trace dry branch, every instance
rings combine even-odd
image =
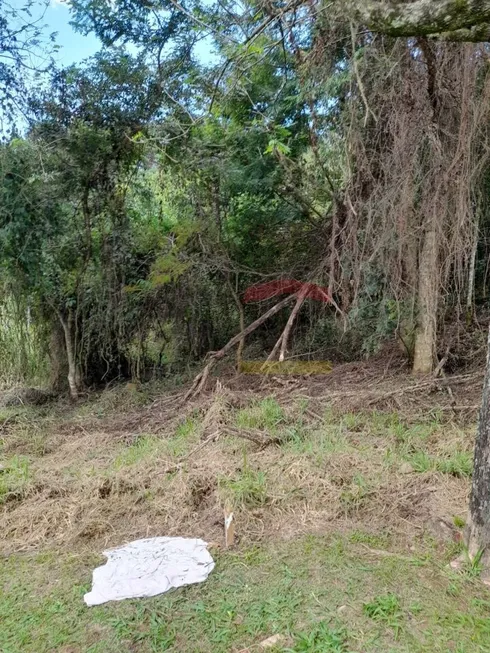
[[[488,41],[490,36],[490,0],[415,0],[408,2],[397,0],[346,0],[345,4],[348,11],[370,29],[393,36],[440,36],[446,39],[453,39],[459,41]]]
[[[278,444],[281,442],[281,438],[268,436],[261,431],[257,429],[240,429],[232,427],[227,427],[227,432],[232,435],[249,440],[249,441],[253,442],[263,448],[272,444]]]
[[[290,334],[295,320],[306,298],[307,293],[306,286],[303,290],[298,293],[297,300],[295,305],[289,317],[285,328],[282,337],[282,341],[280,351],[279,360],[280,362],[284,361]]]
[[[186,402],[189,398],[198,395],[204,387],[211,371],[219,360],[223,358],[232,347],[241,342],[244,338],[255,330],[268,319],[280,311],[285,306],[298,296],[296,294],[292,294],[276,304],[242,331],[236,335],[219,351],[210,353],[210,359],[202,371],[195,378],[191,387],[183,398]]]

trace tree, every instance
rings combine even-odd
[[[374,32],[379,32],[392,36],[400,37],[413,36],[427,36],[456,41],[471,41],[478,42],[490,40],[490,2],[486,0],[408,0],[346,0],[345,5],[352,15]]]
[[[417,0],[407,3],[401,2],[389,3],[381,1],[351,3],[353,10],[372,28],[378,31],[394,35],[439,36],[464,40],[488,40],[490,36],[490,2],[471,0],[439,0],[435,2],[424,0]],[[484,579],[488,581],[490,577],[490,327],[489,327],[488,350],[481,409],[475,448],[473,477],[466,537],[467,551],[471,560],[478,560],[484,569]]]
[[[130,318],[122,309],[125,284],[131,282],[137,265],[128,202],[129,188],[144,154],[140,139],[149,119],[161,107],[159,86],[140,60],[117,54],[98,56],[83,69],[71,67],[53,77],[51,86],[32,103],[32,110],[37,119],[26,139],[14,139],[2,148],[2,199],[0,211],[2,281],[16,293],[30,298],[33,305],[33,318],[46,323],[53,336],[53,360],[64,354],[68,367],[68,379],[72,396],[76,397],[81,381],[88,378],[87,369],[96,377],[101,366],[107,374],[123,362],[123,341]]]
[[[26,109],[26,79],[38,76],[42,71],[46,71],[50,64],[49,57],[50,51],[53,46],[54,34],[46,38],[43,22],[43,14],[49,4],[49,0],[26,0],[23,4],[4,2],[0,3],[0,124],[5,130],[15,119],[18,115]]]

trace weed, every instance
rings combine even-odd
[[[175,432],[175,437],[180,438],[186,438],[194,434],[196,429],[197,423],[195,418],[191,417],[187,417],[183,422],[179,424]]]
[[[219,482],[220,487],[224,488],[228,498],[234,506],[243,506],[248,508],[252,508],[262,506],[266,504],[268,500],[267,483],[266,474],[262,471],[251,470],[247,465],[240,474],[231,479],[224,479]]]
[[[295,426],[285,429],[285,444],[288,450],[297,454],[305,454],[312,458],[318,464],[323,465],[327,457],[335,453],[347,451],[351,448],[344,433],[337,426],[324,426],[316,430],[311,431],[304,427],[299,427]]]
[[[438,428],[437,424],[430,423],[426,424],[419,424],[407,426],[406,424],[400,423],[393,428],[392,432],[398,442],[404,444],[410,444],[426,440],[433,435],[434,430]]]
[[[418,451],[408,458],[408,461],[411,465],[414,471],[419,473],[423,473],[435,470],[435,462],[433,458],[428,454],[424,451]]]
[[[409,607],[409,612],[413,615],[418,615],[422,613],[423,612],[423,608],[420,602],[417,601],[412,603]]]
[[[318,625],[307,633],[300,633],[296,636],[294,647],[285,651],[292,653],[347,653],[345,633],[340,630],[333,630],[324,622],[320,622]]]
[[[13,456],[4,466],[0,473],[0,504],[5,503],[10,497],[23,492],[30,479],[30,471],[29,460],[23,456]]]
[[[483,567],[481,562],[483,557],[484,549],[480,549],[472,559],[469,554],[467,547],[463,547],[464,562],[462,572],[469,578],[476,578],[480,577]]]
[[[437,461],[436,466],[437,471],[458,477],[467,478],[472,475],[473,463],[472,455],[467,452],[456,452],[446,459],[441,459]]]
[[[382,623],[390,627],[395,631],[395,635],[398,636],[402,627],[402,622],[403,614],[401,610],[401,606],[399,597],[393,594],[385,594],[377,597],[370,602],[363,604],[363,611],[369,618]]]
[[[250,428],[265,429],[274,431],[280,423],[284,422],[285,418],[284,411],[277,401],[273,397],[269,397],[254,403],[249,407],[238,411],[236,415],[236,426],[243,428]]]
[[[281,442],[287,443],[288,442],[301,448],[302,443],[305,441],[307,432],[304,426],[299,422],[285,429],[282,434]]]
[[[376,548],[382,548],[388,546],[390,538],[388,534],[384,533],[380,534],[371,533],[358,530],[355,530],[349,537],[349,542],[356,543],[365,544],[371,547]]]
[[[406,458],[416,472],[421,473],[432,471],[436,471],[458,477],[465,478],[470,477],[472,473],[472,458],[470,454],[466,452],[453,452],[450,456],[443,458],[432,456],[424,451],[418,451]]]
[[[175,457],[179,457],[183,455],[188,451],[190,443],[192,442],[198,431],[198,422],[196,418],[191,416],[185,419],[176,429],[174,436],[163,441],[163,448],[168,455]]]
[[[157,452],[162,445],[161,439],[154,436],[146,435],[142,435],[137,438],[134,443],[124,449],[116,458],[114,462],[114,467],[118,469],[129,466],[134,465]]]
[[[370,494],[370,490],[368,484],[365,479],[361,474],[355,474],[350,485],[341,491],[340,501],[348,515],[360,509],[368,495]]]
[[[369,416],[370,427],[374,430],[378,431],[387,430],[391,431],[401,426],[405,429],[404,423],[402,419],[399,414],[395,412],[391,413],[380,412],[378,411],[373,411]]]
[[[457,515],[454,515],[453,518],[453,523],[457,528],[461,529],[465,527],[466,523],[465,519]]]
[[[345,430],[350,431],[361,431],[364,426],[366,421],[362,414],[358,413],[347,413],[342,416],[341,421],[342,426]]]
[[[117,635],[122,640],[130,641],[139,647],[147,645],[152,652],[168,651],[174,643],[176,638],[176,633],[174,627],[169,623],[165,615],[153,610],[148,609],[146,606],[142,606],[131,618],[124,618],[120,617],[109,621]]]

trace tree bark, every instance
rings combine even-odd
[[[77,400],[79,388],[78,389],[79,377],[76,363],[76,359],[74,349],[74,335],[73,331],[74,317],[73,310],[69,308],[67,320],[60,313],[59,316],[65,337],[65,343],[68,366],[68,383],[70,391],[70,395],[73,400]]]
[[[437,318],[439,287],[438,250],[437,236],[435,228],[432,224],[425,234],[419,264],[418,292],[417,323],[415,336],[413,374],[429,374],[433,372],[436,350]]]
[[[490,327],[489,329],[487,348],[487,360],[482,397],[482,402],[479,419],[474,455],[474,464],[468,523],[466,534],[467,551],[471,560],[482,554],[481,561],[488,575],[490,564]]]
[[[448,39],[462,41],[485,41],[490,39],[490,0],[414,0],[407,2],[403,0],[345,0],[344,4],[351,15],[364,24],[371,30],[398,37],[417,36],[436,36]]]
[[[64,331],[59,320],[52,324],[50,336],[49,348],[50,370],[50,388],[55,392],[60,392],[65,390],[67,385],[68,367]]]

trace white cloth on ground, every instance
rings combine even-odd
[[[106,564],[95,569],[93,573],[92,591],[84,595],[84,602],[89,606],[99,605],[109,601],[116,601],[131,598],[151,597],[181,586],[203,582],[213,569],[215,564],[207,548],[207,543],[200,539],[176,537],[156,537],[134,541],[126,545],[102,552],[108,559]]]

